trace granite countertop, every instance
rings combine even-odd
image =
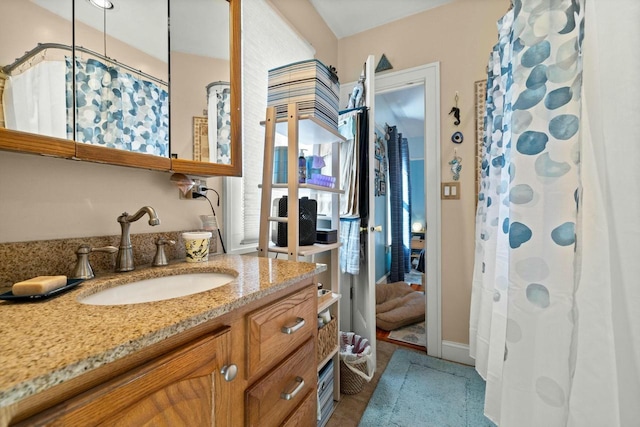
[[[111,274],[85,281],[72,290],[49,300],[23,303],[4,301],[0,302],[0,323],[3,329],[0,345],[2,357],[2,370],[0,374],[0,407],[7,406],[88,371],[99,367],[236,309],[306,278],[310,278],[326,269],[325,264],[320,264],[235,255],[215,255],[208,262],[198,263],[176,262],[164,267],[142,268],[126,273]],[[205,292],[163,301],[115,306],[98,306],[81,304],[78,299],[106,288],[143,279],[192,272],[218,272],[238,275],[231,283]]]

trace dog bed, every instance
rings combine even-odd
[[[376,326],[381,329],[388,331],[394,330],[408,325],[416,323],[425,319],[425,301],[423,292],[413,290],[409,285],[403,282],[394,282],[396,283],[380,284],[376,285]]]

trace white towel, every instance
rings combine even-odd
[[[360,258],[360,218],[354,218],[352,219],[340,219],[340,238],[341,246],[339,252],[339,259],[341,272],[355,275],[359,274]]]
[[[43,61],[33,66],[20,74],[8,77],[3,97],[5,113],[6,128],[67,139],[66,124],[67,109],[66,104],[66,87],[65,82],[66,64],[61,61]]]

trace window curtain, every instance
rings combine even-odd
[[[153,82],[146,81],[94,59],[84,60],[76,57],[76,124],[75,141],[84,143],[165,157],[169,157],[169,103],[168,92]],[[71,74],[67,73],[67,82],[68,93],[72,93]],[[67,68],[72,70],[71,61],[67,58]]]
[[[498,23],[498,41],[490,57],[488,70],[483,169],[476,221],[476,249],[470,319],[470,355],[476,359],[476,368],[486,381],[485,414],[501,426],[625,426],[637,424],[640,414],[637,400],[640,395],[640,292],[637,283],[640,271],[635,254],[640,252],[640,195],[629,193],[629,183],[640,182],[640,174],[635,166],[640,159],[640,148],[627,135],[638,135],[640,128],[631,111],[638,111],[638,89],[635,72],[640,64],[637,55],[628,55],[629,42],[638,46],[640,4],[625,0],[513,0],[513,8]],[[625,31],[611,32],[613,25]]]
[[[264,156],[264,127],[259,124],[265,120],[267,102],[268,70],[277,67],[299,61],[313,58],[315,50],[294,31],[265,0],[242,1],[242,48],[243,148],[243,178],[224,178],[224,190],[225,218],[234,218],[225,225],[225,241],[229,253],[255,252],[259,233],[260,211],[260,188]]]
[[[404,275],[411,270],[410,243],[411,212],[410,185],[410,162],[408,142],[398,131],[396,126],[387,126],[385,130],[387,143],[389,167],[389,189],[391,232],[391,267],[388,282],[404,281]]]

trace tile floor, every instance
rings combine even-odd
[[[377,365],[373,380],[366,384],[361,392],[353,395],[341,395],[341,399],[338,404],[326,427],[356,427],[358,424],[372,394],[394,351],[401,346],[389,342],[377,340]]]

